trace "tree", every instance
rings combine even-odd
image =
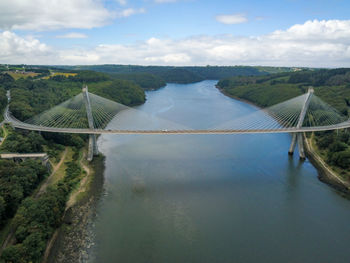
[[[336,152],[331,155],[331,162],[335,165],[341,167],[339,168],[348,169],[350,168],[350,151],[339,151],[341,152]]]
[[[46,241],[45,239],[40,232],[35,232],[31,234],[23,241],[23,246],[26,252],[26,257],[31,261],[35,262],[39,262],[46,247]]]
[[[4,250],[1,256],[1,259],[5,261],[7,263],[25,263],[29,261],[25,260],[25,256],[26,252],[22,244],[18,244],[16,245],[10,246],[5,249]]]
[[[1,195],[0,198],[0,225],[2,225],[4,221],[5,217],[5,210],[6,206],[4,198]]]
[[[336,141],[330,145],[329,146],[329,151],[334,152],[338,152],[343,151],[348,148],[348,145],[345,143],[338,141]]]

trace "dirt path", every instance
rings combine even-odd
[[[83,152],[82,156],[79,162],[80,166],[82,167],[85,172],[85,176],[81,179],[78,190],[72,193],[69,198],[66,205],[65,212],[63,217],[64,217],[68,209],[74,206],[77,198],[80,193],[86,191],[86,188],[90,174],[91,173],[90,168],[86,165],[84,164],[84,160],[86,156],[86,152]],[[48,258],[51,250],[58,236],[60,230],[56,228],[56,230],[51,238],[48,243],[44,254],[42,263],[48,263]],[[60,160],[60,162],[56,167],[62,162]]]
[[[48,241],[47,245],[43,258],[42,263],[48,263],[48,257],[50,253],[51,249],[54,244],[59,233],[59,229],[56,229],[50,240]]]
[[[50,183],[51,181],[51,179],[55,174],[59,168],[60,168],[64,161],[66,157],[68,150],[68,148],[66,147],[58,164],[54,167],[52,172],[51,173],[51,174],[45,181],[41,186],[39,190],[35,195],[35,199],[36,198],[42,194],[46,189]]]
[[[81,180],[80,182],[79,189],[71,194],[66,206],[66,210],[67,210],[74,205],[79,194],[85,191],[86,191],[86,185],[87,187],[89,177],[91,172],[89,167],[86,165],[85,165],[83,160],[85,159],[86,155],[85,151],[84,150],[82,157],[79,162],[80,166],[82,167],[86,174],[85,175]]]
[[[4,124],[2,124],[1,127],[4,133],[4,135],[3,139],[0,143],[0,147],[6,139],[8,135],[8,133],[4,126]]]
[[[0,249],[0,255],[1,255],[3,251],[7,246],[8,244],[12,244],[14,241],[14,239],[15,229],[11,229],[5,240],[2,245]]]

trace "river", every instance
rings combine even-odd
[[[296,155],[291,159],[287,153],[291,139],[289,134],[260,134],[256,135],[104,135],[99,138],[99,149],[106,157],[104,194],[99,203],[95,225],[95,245],[92,249],[93,262],[151,263],[194,262],[202,263],[223,262],[350,262],[349,244],[350,238],[350,201],[342,197],[334,190],[317,179],[317,171],[308,160],[301,163]],[[192,128],[204,128],[215,127],[233,118],[258,110],[253,106],[227,97],[215,88],[216,81],[205,81],[187,85],[169,84],[164,88],[147,92],[147,102],[136,108],[148,115],[154,121],[143,121],[143,113],[131,110],[109,125],[116,128],[120,125],[164,128],[157,119],[163,119]]]

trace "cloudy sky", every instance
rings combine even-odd
[[[0,0],[0,63],[37,64],[127,64],[154,65],[259,65],[282,66],[336,67],[350,67],[350,0],[344,0],[199,0],[9,0]]]

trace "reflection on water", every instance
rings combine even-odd
[[[316,171],[308,161],[300,163],[297,156],[290,158],[287,153],[290,142],[289,134],[262,134],[253,135],[104,135],[99,138],[99,148],[106,156],[105,187],[106,194],[100,202],[95,231],[96,235],[95,262],[276,262],[350,262],[348,250],[350,209],[350,202],[338,196],[335,191],[318,181]],[[147,103],[137,108],[147,114],[131,111],[112,123],[110,127],[121,125],[151,127],[159,125],[159,118],[175,125],[197,128],[215,127],[234,118],[257,110],[253,106],[225,97],[214,87],[216,81],[206,81],[195,84],[185,85],[170,84],[165,88],[147,93]]]

